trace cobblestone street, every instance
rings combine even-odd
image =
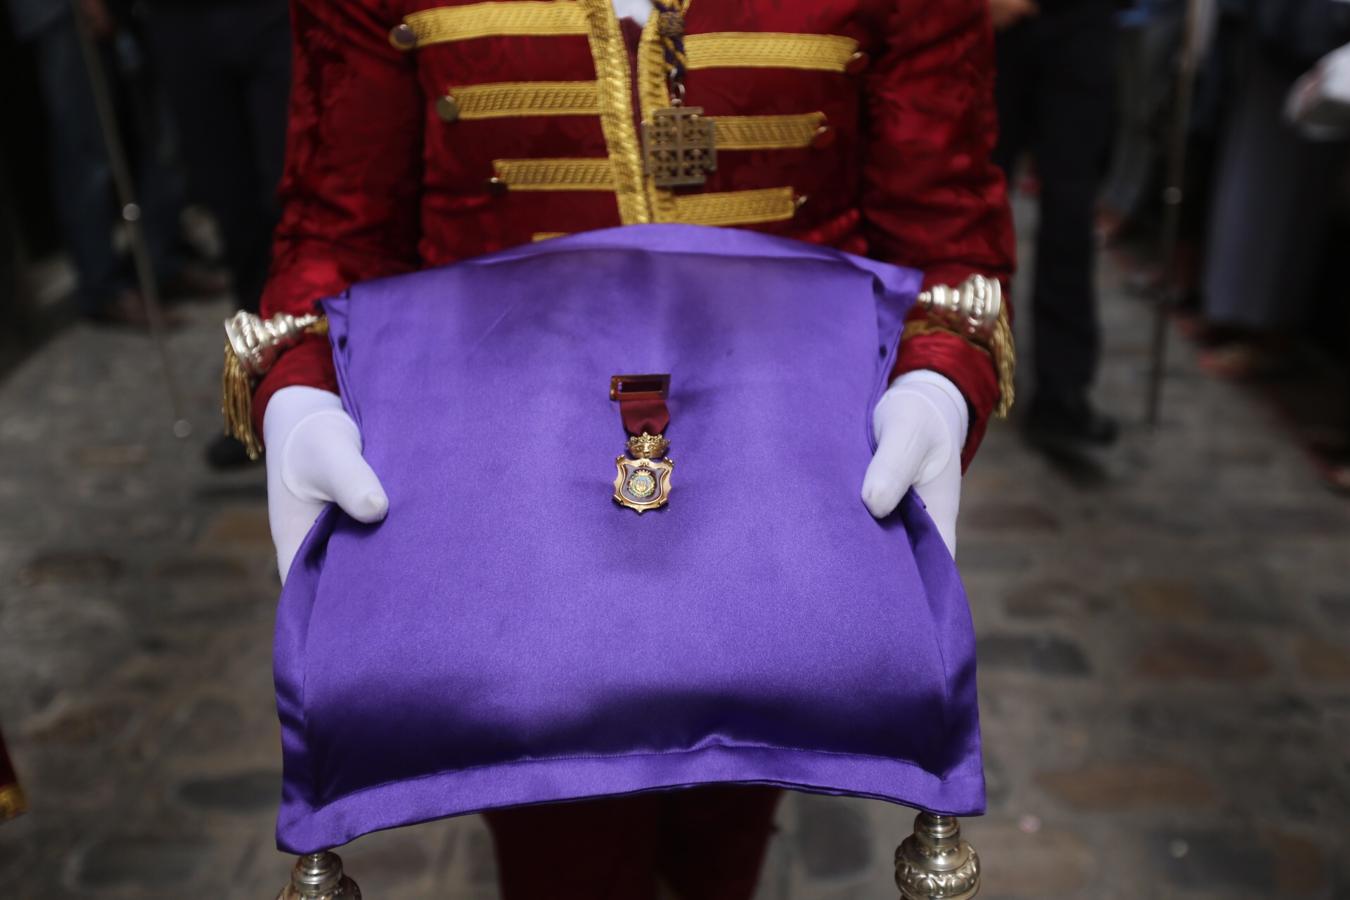
[[[1173,342],[1164,427],[1150,434],[1141,425],[1150,315],[1145,305],[1113,288],[1104,306],[1108,353],[1098,396],[1127,420],[1128,436],[1099,481],[1065,477],[1024,447],[1011,424],[995,425],[966,483],[959,552],[979,636],[989,815],[964,825],[985,863],[984,898],[1346,898],[1350,884],[1350,504],[1327,493],[1271,411],[1199,373],[1190,348]],[[280,761],[270,662],[275,580],[260,467],[227,477],[206,470],[199,450],[215,427],[221,303],[189,308],[191,324],[171,339],[197,433],[184,442],[171,435],[162,380],[146,338],[79,326],[60,335],[0,383],[0,715],[33,810],[0,829],[0,894],[17,900],[186,897],[271,899],[292,862],[272,847]],[[908,833],[913,812],[876,802],[794,795],[784,804],[761,895],[766,900],[881,900],[895,897],[888,870],[895,843]],[[487,833],[475,818],[371,835],[340,851],[369,900],[493,898],[495,877]]]

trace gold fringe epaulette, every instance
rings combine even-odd
[[[1006,419],[1015,401],[1016,346],[1009,316],[1006,306],[1000,313],[997,325],[992,337],[990,349],[997,367],[1000,396],[994,415]]]
[[[298,343],[306,336],[327,334],[327,318],[316,313],[297,317],[283,312],[265,320],[255,314],[240,311],[224,323],[226,334],[222,380],[222,410],[225,432],[243,444],[250,459],[258,459],[262,451],[262,444],[252,423],[252,396],[257,382],[272,366],[282,351]]]
[[[1015,399],[1016,348],[1007,305],[1003,300],[1001,283],[996,279],[974,274],[958,287],[936,285],[918,295],[916,306],[925,313],[925,318],[912,321],[906,326],[904,336],[908,338],[927,333],[942,332],[953,333],[974,344],[990,355],[997,373],[999,397],[994,414],[1006,419]]]
[[[261,452],[261,446],[251,422],[253,381],[228,343],[224,347],[222,382],[222,411],[225,433],[242,443],[250,459],[257,459]]]

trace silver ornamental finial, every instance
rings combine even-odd
[[[241,310],[224,323],[228,343],[243,368],[251,378],[260,377],[270,369],[281,352],[299,342],[304,336],[306,330],[319,322],[321,317],[315,313],[298,317],[285,313],[279,313],[266,320],[255,314]]]
[[[277,900],[361,900],[361,891],[351,878],[344,875],[341,858],[336,854],[327,851],[300,856],[294,867],[290,882],[278,895]]]
[[[932,318],[954,331],[976,342],[987,345],[992,338],[998,323],[1003,304],[1001,283],[996,279],[973,274],[957,288],[944,285],[936,285],[918,295],[917,303]]]
[[[921,812],[916,818],[913,834],[898,847],[895,856],[895,880],[903,900],[969,900],[978,893],[980,885],[980,865],[978,857],[969,844],[961,839],[959,823],[954,817]]]

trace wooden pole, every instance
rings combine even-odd
[[[1179,299],[1175,278],[1178,267],[1178,254],[1183,207],[1188,136],[1193,105],[1196,79],[1203,51],[1203,25],[1207,12],[1205,0],[1188,0],[1184,37],[1177,81],[1176,100],[1168,150],[1167,185],[1164,190],[1164,215],[1161,252],[1164,265],[1162,285],[1155,299],[1148,385],[1146,420],[1150,428],[1156,428],[1160,422],[1166,363],[1169,313]]]

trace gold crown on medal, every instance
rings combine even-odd
[[[628,439],[628,448],[630,453],[634,458],[643,459],[649,459],[663,456],[669,446],[669,441],[660,434],[652,435],[644,431],[641,435],[633,436]]]

